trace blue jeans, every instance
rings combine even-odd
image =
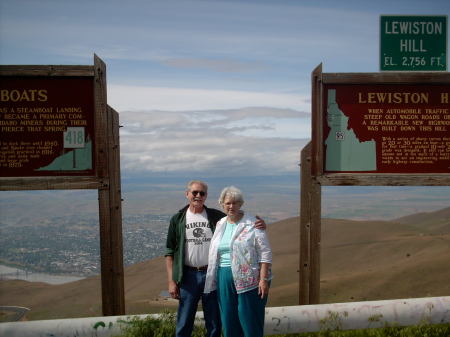
[[[195,317],[199,300],[201,299],[204,313],[205,325],[207,332],[207,337],[221,337],[221,323],[216,291],[207,294],[203,294],[206,275],[206,271],[197,271],[186,268],[184,268],[182,281],[180,285],[180,298],[177,316],[176,337],[190,337],[192,333]]]

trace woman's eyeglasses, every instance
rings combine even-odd
[[[197,196],[199,193],[201,197],[202,195],[202,197],[205,196],[205,192],[203,191],[191,191],[191,193],[195,196]]]

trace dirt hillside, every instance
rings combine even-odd
[[[446,209],[440,211],[397,219],[393,221],[359,221],[328,219],[322,220],[321,291],[321,303],[327,303],[385,299],[450,295],[450,210]],[[12,305],[28,307],[32,310],[27,315],[27,319],[42,319],[93,316],[101,316],[101,297],[100,276],[60,285],[52,285],[15,280],[11,281],[0,281],[0,305]],[[295,217],[268,225],[268,232],[273,251],[273,271],[275,276],[270,293],[268,306],[298,305],[299,233],[299,218]],[[177,302],[161,296],[166,289],[166,279],[164,258],[160,257],[125,268],[125,283],[126,309],[128,314],[156,312],[164,308],[176,308]]]

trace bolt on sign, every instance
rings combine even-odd
[[[94,85],[91,77],[70,77],[58,76],[52,77],[2,76],[0,86],[0,164],[2,177],[61,176],[95,176],[94,155],[95,138],[94,131]]]
[[[419,16],[411,15],[407,16],[389,15],[382,15],[380,18],[380,71],[447,71],[447,24],[448,20],[446,15],[438,16]]]

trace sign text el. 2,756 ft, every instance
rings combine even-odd
[[[447,16],[423,16],[409,15],[405,16],[389,15],[382,15],[380,18],[380,71],[447,71]]]

